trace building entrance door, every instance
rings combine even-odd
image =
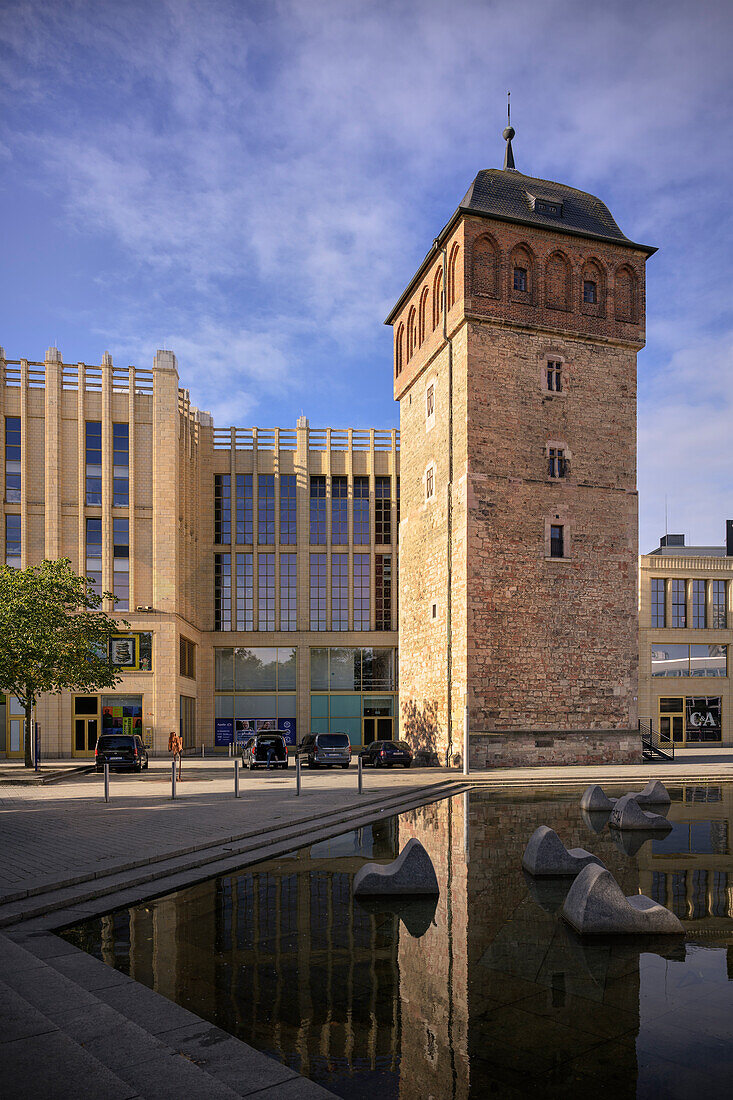
[[[369,744],[376,740],[393,740],[394,728],[393,708],[394,710],[393,696],[383,697],[365,697],[363,708],[363,744]]]
[[[88,757],[94,755],[95,748],[99,732],[99,696],[76,696],[74,700],[74,723],[72,751],[74,756]]]
[[[678,746],[684,743],[684,697],[674,697],[670,698],[659,698],[659,730],[661,743],[673,743]]]
[[[7,697],[0,695],[0,736],[5,735],[5,750],[7,758],[18,759],[24,756],[24,713],[16,697]]]

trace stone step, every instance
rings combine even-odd
[[[324,1098],[332,1095],[285,1067],[84,952],[48,933],[14,943],[0,936],[0,994],[6,1041],[0,1048],[0,1058],[8,1051],[14,1076],[9,1078],[3,1061],[4,1096],[78,1096],[81,1091],[96,1098],[179,1097],[224,1100],[256,1094],[261,1097]],[[25,1087],[24,1070],[33,1082],[35,1060],[44,1061],[42,1086]],[[15,1072],[22,1076],[15,1092]]]
[[[232,869],[240,858],[252,852],[270,848],[284,850],[298,846],[303,840],[302,826],[307,823],[312,831],[333,823],[334,832],[343,832],[362,823],[364,816],[382,811],[394,813],[404,806],[429,801],[446,793],[445,788],[461,790],[452,782],[433,787],[415,789],[361,802],[347,810],[343,808],[293,822],[276,825],[265,835],[260,831],[249,831],[237,840],[227,840],[192,849],[186,854],[169,858],[163,857],[131,869],[128,863],[124,869],[98,877],[77,877],[72,884],[0,904],[0,927],[6,927],[51,912],[81,905],[85,902],[144,885],[204,866],[213,875]]]

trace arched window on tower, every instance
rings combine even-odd
[[[414,306],[409,311],[407,323],[407,357],[408,361],[411,359],[418,345],[417,338],[417,315]]]
[[[585,314],[602,316],[605,312],[605,303],[606,281],[604,271],[599,261],[593,258],[584,263],[582,271],[581,299],[582,309]]]
[[[426,285],[422,290],[420,298],[418,322],[418,340],[420,347],[425,340],[426,332],[428,303],[429,297],[429,290]]]
[[[499,284],[498,280],[499,270],[499,252],[496,244],[492,238],[487,235],[483,235],[475,240],[472,247],[471,280],[471,294],[498,298]]]
[[[625,264],[616,270],[614,284],[614,303],[615,319],[621,321],[632,322],[636,321],[636,276],[632,269]]]
[[[511,301],[529,304],[534,303],[535,273],[535,257],[527,245],[519,245],[513,250],[509,267],[509,275],[510,279],[509,288]]]
[[[545,266],[545,303],[548,308],[566,310],[571,309],[571,268],[569,260],[561,251],[557,250],[548,257]]]
[[[433,284],[433,330],[435,330],[441,322],[443,313],[443,271],[441,262],[436,269]]]
[[[455,304],[456,300],[457,284],[456,286],[459,251],[459,245],[455,242],[451,250],[448,266],[448,289],[447,308],[450,309]]]
[[[398,377],[402,372],[404,360],[404,325],[400,324],[397,330],[395,340],[395,376]]]

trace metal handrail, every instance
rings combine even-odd
[[[654,730],[653,719],[645,717],[638,719],[638,726],[642,740],[642,748],[651,754],[656,755],[664,759],[674,759],[675,753],[675,746],[671,736],[663,738],[660,732]]]

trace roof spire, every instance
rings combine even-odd
[[[508,121],[507,126],[503,131],[502,135],[507,142],[503,168],[506,169],[515,170],[515,166],[511,142],[515,135],[515,131],[511,125],[510,108],[510,90],[507,93],[507,117]]]

